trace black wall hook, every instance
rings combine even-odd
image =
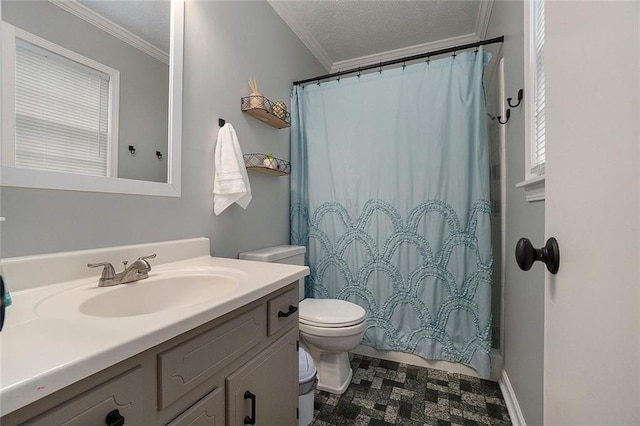
[[[162,151],[156,151],[156,157],[160,160],[162,160],[163,156],[161,152]]]
[[[129,145],[128,148],[131,154],[131,155],[135,155],[136,150],[134,146],[133,145]]]
[[[220,119],[219,117],[218,122],[219,127],[223,127],[226,123],[225,119],[221,118]]]
[[[512,98],[507,98],[507,102],[508,104],[511,108],[515,108],[519,106],[520,105],[523,98],[523,89],[519,89],[517,96],[517,104],[513,105],[512,106],[511,100],[512,102]]]
[[[505,121],[503,123],[502,118],[502,116],[498,116],[497,119],[499,123],[504,125],[505,124],[509,121],[510,115],[510,109],[507,109],[505,113],[506,117]]]

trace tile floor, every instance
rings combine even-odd
[[[420,425],[507,425],[511,424],[502,394],[497,383],[464,375],[451,373],[358,355],[354,355],[351,363],[354,373],[351,384],[343,395],[335,395],[317,390],[315,396],[314,420],[310,426],[347,425],[379,425],[398,424],[415,426]]]

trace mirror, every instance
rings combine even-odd
[[[80,0],[41,0],[37,1],[3,0],[1,4],[2,32],[0,63],[2,70],[2,101],[1,118],[2,151],[0,174],[0,185],[5,186],[169,196],[180,196],[183,29],[184,9],[183,0],[144,1]],[[34,167],[16,166],[16,127],[23,126],[16,118],[16,72],[11,70],[15,68],[16,54],[23,42],[30,43],[32,39],[38,41],[37,47],[58,54],[52,47],[61,47],[61,52],[70,51],[70,56],[64,56],[76,62],[76,53],[90,63],[94,61],[116,71],[115,82],[120,84],[113,112],[109,108],[108,119],[109,125],[115,124],[117,142],[108,162],[111,177],[47,170]],[[149,42],[139,22],[152,23],[151,32],[160,37]],[[70,30],[72,21],[77,26]],[[165,18],[170,9],[170,19]]]

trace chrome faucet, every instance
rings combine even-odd
[[[156,253],[149,256],[144,256],[139,258],[127,267],[127,261],[123,261],[124,269],[122,272],[116,274],[113,265],[108,262],[89,264],[86,265],[91,268],[103,266],[104,267],[100,278],[98,284],[101,287],[111,286],[133,282],[148,278],[148,273],[151,269],[151,266],[146,259],[151,259],[156,257]]]

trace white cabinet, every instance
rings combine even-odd
[[[256,419],[255,425],[282,426],[297,424],[297,339],[298,333],[297,298],[298,290],[296,282],[247,305],[141,353],[3,417],[0,422],[4,426],[23,424],[47,426],[56,425],[169,425],[173,426],[198,425],[243,425],[245,418]],[[253,399],[244,397],[246,392],[254,395]]]

